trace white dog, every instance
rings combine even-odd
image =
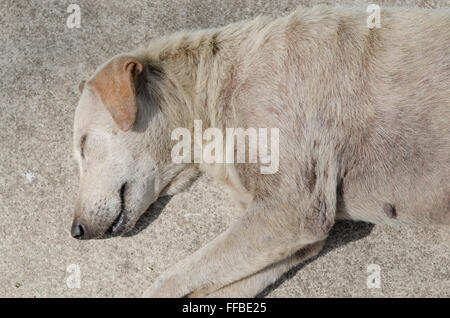
[[[292,267],[318,253],[335,221],[342,218],[392,224],[399,222],[449,225],[450,75],[450,11],[383,9],[381,16],[381,28],[368,28],[366,10],[318,7],[311,9],[300,9],[288,16],[276,19],[262,17],[216,29],[180,33],[156,41],[146,48],[115,57],[100,67],[80,86],[82,93],[75,117],[74,138],[75,157],[79,164],[80,186],[72,232],[74,238],[85,239],[120,235],[132,229],[138,219],[159,196],[183,190],[196,176],[199,167],[227,187],[233,198],[245,209],[240,220],[208,244],[167,271],[146,291],[145,296],[173,297],[190,296],[254,296]],[[201,120],[205,129],[209,127],[279,128],[279,170],[272,174],[260,174],[260,162],[232,164],[181,164],[172,162],[171,150],[175,143],[170,133],[179,126],[194,131],[194,120]]]

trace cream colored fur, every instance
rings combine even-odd
[[[138,218],[159,195],[178,192],[190,183],[200,168],[225,186],[244,211],[239,221],[204,247],[168,270],[146,291],[145,296],[157,297],[206,296],[254,296],[292,267],[319,252],[329,231],[337,219],[343,218],[396,225],[400,223],[449,225],[450,69],[450,11],[391,8],[382,8],[381,28],[368,29],[366,9],[316,7],[312,9],[299,9],[288,16],[277,19],[262,17],[216,29],[180,33],[154,41],[150,46],[127,54],[137,59],[144,67],[136,82],[138,113],[132,130],[124,132],[117,128],[94,88],[87,85],[83,92],[75,119],[75,155],[80,165],[80,193],[76,213],[92,230],[90,237],[100,237],[118,215],[118,190],[125,181],[129,186],[125,199],[127,221],[123,231],[131,229]],[[170,150],[174,143],[170,138],[171,131],[179,126],[193,130],[194,120],[202,120],[204,127],[280,128],[279,172],[272,175],[259,174],[258,164],[179,165],[171,163]],[[88,133],[85,160],[80,156],[80,139]]]

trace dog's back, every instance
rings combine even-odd
[[[241,82],[233,101],[240,120],[239,125],[246,127],[281,127],[280,158],[280,171],[290,175],[292,166],[283,166],[283,162],[292,164],[292,152],[297,152],[298,162],[303,165],[318,153],[331,153],[339,159],[338,216],[380,223],[450,223],[448,175],[449,168],[450,130],[450,11],[429,10],[382,9],[380,28],[369,28],[366,23],[367,13],[363,10],[317,8],[313,10],[300,10],[285,18],[268,22],[253,35],[244,40],[241,46],[239,70],[233,75]],[[291,126],[293,120],[297,120],[298,129]],[[319,148],[312,149],[317,142]]]

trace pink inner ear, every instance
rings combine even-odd
[[[121,122],[119,127],[122,131],[126,132],[130,130],[132,126],[132,123],[128,122]]]
[[[130,61],[127,63],[125,63],[124,67],[124,71],[129,73],[134,77],[138,75],[142,72],[143,69],[142,64],[138,63],[135,61]]]

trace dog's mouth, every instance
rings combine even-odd
[[[125,195],[125,193],[127,189],[127,182],[124,182],[119,191],[120,199],[120,212],[119,214],[113,222],[108,229],[105,234],[105,236],[116,236],[120,235],[124,231],[127,220],[126,219]]]

